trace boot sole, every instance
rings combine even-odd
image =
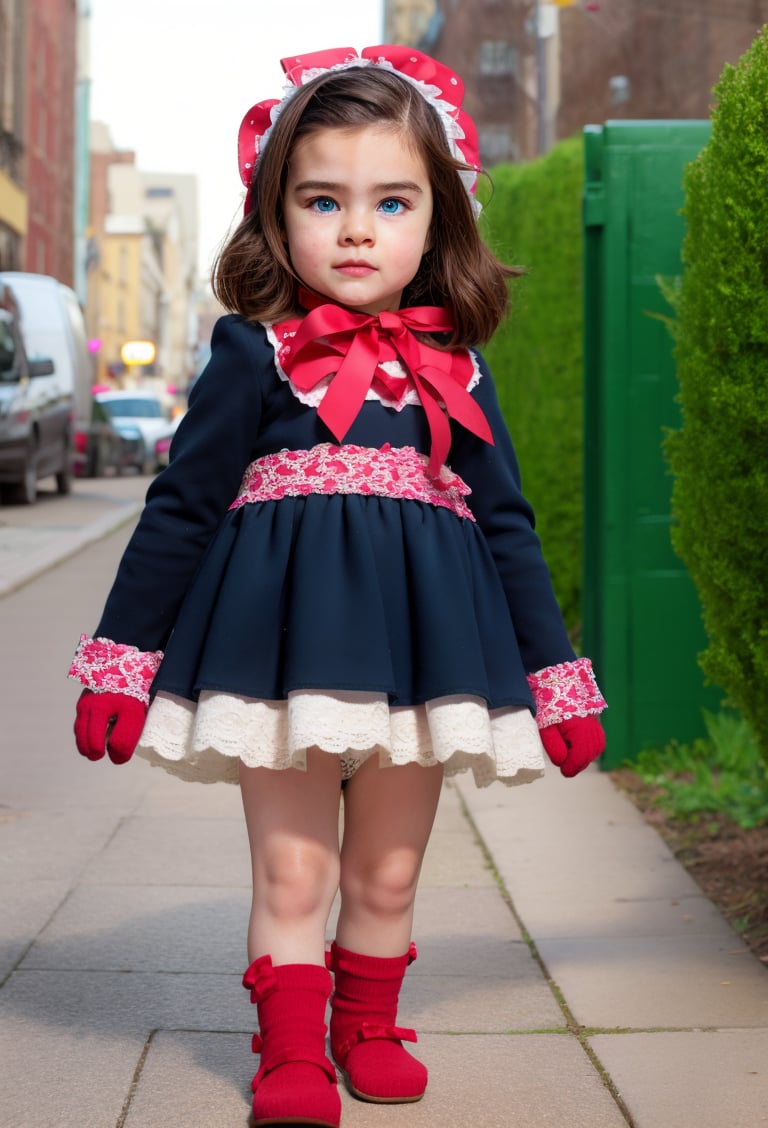
[[[422,1099],[423,1093],[418,1094],[418,1096],[373,1096],[369,1093],[360,1093],[355,1089],[350,1089],[350,1092],[360,1101],[366,1101],[370,1104],[414,1104]]]
[[[308,1119],[305,1117],[286,1117],[262,1119],[256,1120],[252,1117],[249,1122],[249,1128],[276,1128],[276,1126],[289,1125],[296,1125],[307,1126],[307,1128],[340,1128],[340,1120],[333,1121],[313,1119]]]
[[[423,1098],[424,1092],[411,1096],[402,1096],[386,1097],[363,1093],[355,1088],[350,1082],[347,1076],[343,1074],[346,1087],[351,1094],[358,1099],[367,1103],[386,1104],[416,1103]]]

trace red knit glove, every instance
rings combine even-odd
[[[605,747],[605,733],[597,716],[592,714],[582,717],[573,717],[540,729],[540,738],[550,759],[561,771],[564,777],[572,778],[582,771],[601,754]]]
[[[141,734],[147,712],[147,706],[136,698],[119,692],[94,693],[86,688],[78,700],[74,730],[77,747],[81,754],[93,762],[102,759],[107,751],[111,761],[116,764],[126,763],[133,755]]]

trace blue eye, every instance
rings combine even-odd
[[[397,215],[404,206],[401,200],[393,198],[389,198],[382,201],[380,205],[381,210],[384,214],[391,215]]]
[[[319,197],[311,202],[314,209],[321,213],[326,214],[333,212],[336,208],[337,205],[333,199],[329,197]]]

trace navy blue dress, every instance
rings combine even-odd
[[[516,458],[485,362],[476,355],[479,377],[471,391],[491,425],[493,446],[453,422],[450,468],[472,491],[465,499],[474,521],[427,501],[351,493],[318,493],[252,502],[231,509],[247,468],[256,460],[281,451],[306,451],[336,441],[311,404],[299,400],[277,365],[266,327],[231,314],[219,320],[213,333],[211,360],[196,384],[172,445],[170,464],[150,485],[143,513],[123,557],[95,636],[165,654],[151,692],[193,703],[202,695],[223,694],[276,703],[301,690],[384,695],[394,710],[452,697],[480,699],[490,711],[535,706],[525,675],[575,658],[552,588],[529,504],[522,495]],[[374,398],[365,401],[343,443],[365,448],[412,448],[426,456],[431,440],[424,411],[417,403],[397,410]]]
[[[411,705],[449,694],[483,696],[491,709],[512,705],[534,706],[525,674],[574,658],[534,528],[533,512],[521,493],[518,466],[487,367],[479,360],[482,377],[472,391],[491,425],[494,447],[454,424],[449,466],[472,489],[467,501],[476,522],[424,502],[345,494],[292,497],[231,508],[247,466],[263,455],[336,441],[311,407],[299,401],[279,374],[264,327],[230,314],[214,328],[211,361],[197,383],[172,445],[170,465],[151,484],[142,516],[125,553],[95,635],[166,653],[153,687],[193,700],[205,689],[275,700],[299,688],[328,688],[386,692],[394,705]],[[422,408],[413,405],[398,410],[367,400],[344,442],[377,449],[387,443],[428,453],[429,434]]]

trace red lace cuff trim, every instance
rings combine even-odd
[[[94,692],[116,692],[131,696],[145,703],[149,704],[149,690],[163,657],[163,651],[143,652],[134,646],[115,642],[105,638],[95,638],[82,634],[67,675]]]
[[[527,676],[536,708],[536,721],[540,729],[573,717],[581,717],[602,712],[608,706],[597,685],[590,660],[584,657],[543,669]]]
[[[379,449],[347,445],[320,444],[309,450],[281,451],[255,460],[246,470],[239,493],[230,510],[254,502],[280,500],[288,496],[306,496],[312,494],[354,494],[414,500],[449,509],[458,516],[474,521],[474,516],[464,500],[471,491],[461,478],[443,465],[436,480],[427,475],[428,458],[411,447],[391,448],[388,443]]]

